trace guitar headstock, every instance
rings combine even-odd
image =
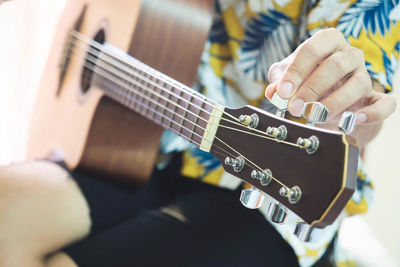
[[[252,185],[254,189],[248,189],[241,194],[245,202],[254,201],[254,208],[258,206],[258,202],[261,198],[256,193],[260,191],[267,194],[277,201],[271,205],[270,212],[273,220],[279,222],[285,219],[285,210],[289,210],[295,213],[307,224],[313,227],[322,228],[334,222],[354,192],[356,183],[358,155],[358,148],[349,142],[345,132],[327,130],[291,121],[269,113],[256,107],[247,106],[237,109],[224,108],[210,151],[220,160],[226,171]],[[254,191],[257,196],[251,196]]]

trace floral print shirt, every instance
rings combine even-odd
[[[341,31],[350,44],[363,50],[365,55],[365,63],[370,75],[385,87],[387,91],[391,91],[394,73],[398,67],[400,44],[400,0],[236,0],[215,0],[215,10],[213,24],[203,52],[198,73],[198,82],[194,87],[220,104],[230,107],[237,107],[250,104],[273,112],[274,108],[264,96],[264,91],[268,83],[267,74],[271,65],[285,58],[293,52],[296,46],[322,28],[335,27]],[[300,219],[293,216],[285,225],[273,225],[282,236],[293,248],[298,257],[300,266],[310,266],[320,258],[338,231],[341,219],[345,216],[366,212],[372,196],[372,183],[359,165],[356,191],[338,220],[332,225],[325,228],[321,239],[314,243],[305,243],[298,240],[293,234],[294,226]],[[187,142],[170,132],[165,132],[162,139],[161,149],[164,155],[174,151],[184,151],[182,174],[190,178],[226,188],[235,189],[243,183],[237,178],[224,172],[220,162],[214,156],[188,144]],[[341,266],[352,265],[352,262],[339,248],[335,248],[334,257],[337,265]],[[263,206],[259,210],[265,214],[267,207]]]

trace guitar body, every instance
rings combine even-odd
[[[87,82],[83,71],[84,57],[68,53],[68,33],[72,28],[99,42],[107,42],[190,87],[194,81],[201,54],[212,20],[212,1],[196,0],[118,0],[114,1],[100,0],[68,0],[58,25],[37,97],[28,145],[28,159],[44,158],[55,149],[60,149],[64,152],[67,165],[73,169],[79,168],[105,176],[144,183],[151,173],[157,154],[162,128],[105,96],[102,91]]]

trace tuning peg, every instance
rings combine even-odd
[[[255,209],[259,208],[262,204],[264,200],[265,197],[260,191],[253,187],[249,188],[251,189],[245,189],[241,191],[240,200],[242,204],[246,207],[250,209]]]
[[[313,227],[303,222],[301,223],[297,223],[295,229],[294,233],[299,239],[300,240],[304,242],[310,242],[310,243],[318,241],[318,240],[322,233],[322,229]]]
[[[339,122],[338,127],[341,130],[346,134],[350,134],[354,129],[356,118],[355,114],[352,112],[347,111],[343,113]]]
[[[286,213],[285,209],[280,203],[276,204],[271,203],[268,209],[268,216],[269,218],[272,222],[281,224],[285,222],[288,216],[287,211]]]
[[[278,93],[275,92],[272,97],[270,101],[273,105],[277,107],[278,109],[276,113],[276,115],[282,117],[282,119],[285,115],[285,111],[286,113],[287,109],[288,100],[286,99],[281,98],[278,94]]]
[[[224,163],[227,165],[232,166],[235,172],[241,172],[243,169],[245,162],[244,158],[241,156],[239,156],[235,158],[226,157]]]
[[[249,115],[240,115],[239,118],[240,123],[251,128],[255,128],[257,127],[259,122],[259,118],[257,114],[253,113],[255,114]]]
[[[302,114],[303,117],[307,120],[308,124],[313,125],[316,123],[325,123],[327,119],[328,114],[328,110],[324,105],[319,102],[306,102],[303,107]]]
[[[299,137],[297,140],[296,144],[300,146],[305,149],[308,154],[312,154],[316,152],[318,150],[319,146],[319,139],[315,136],[313,135],[312,137],[306,138]]]
[[[270,169],[267,169],[263,171],[254,170],[251,172],[251,176],[253,179],[257,179],[259,180],[261,185],[264,186],[268,186],[272,180],[272,173]]]
[[[279,194],[284,197],[287,197],[288,199],[289,203],[294,204],[298,203],[300,201],[302,194],[302,192],[299,186],[294,186],[291,188],[285,187],[281,187],[279,191]]]

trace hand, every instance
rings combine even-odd
[[[327,107],[329,111],[327,128],[336,127],[341,115],[346,109],[356,113],[358,125],[373,124],[378,128],[382,121],[388,117],[395,109],[396,103],[393,97],[373,90],[384,91],[378,83],[373,83],[366,69],[363,52],[347,43],[342,34],[337,29],[326,29],[318,32],[302,44],[289,56],[280,62],[273,64],[270,69],[268,76],[271,83],[266,90],[266,97],[270,99],[276,91],[282,98],[289,99],[288,110],[293,116],[300,116],[304,102],[319,101]],[[361,131],[357,128],[355,137],[364,143],[373,138],[372,131]],[[357,127],[369,129],[372,127]]]

